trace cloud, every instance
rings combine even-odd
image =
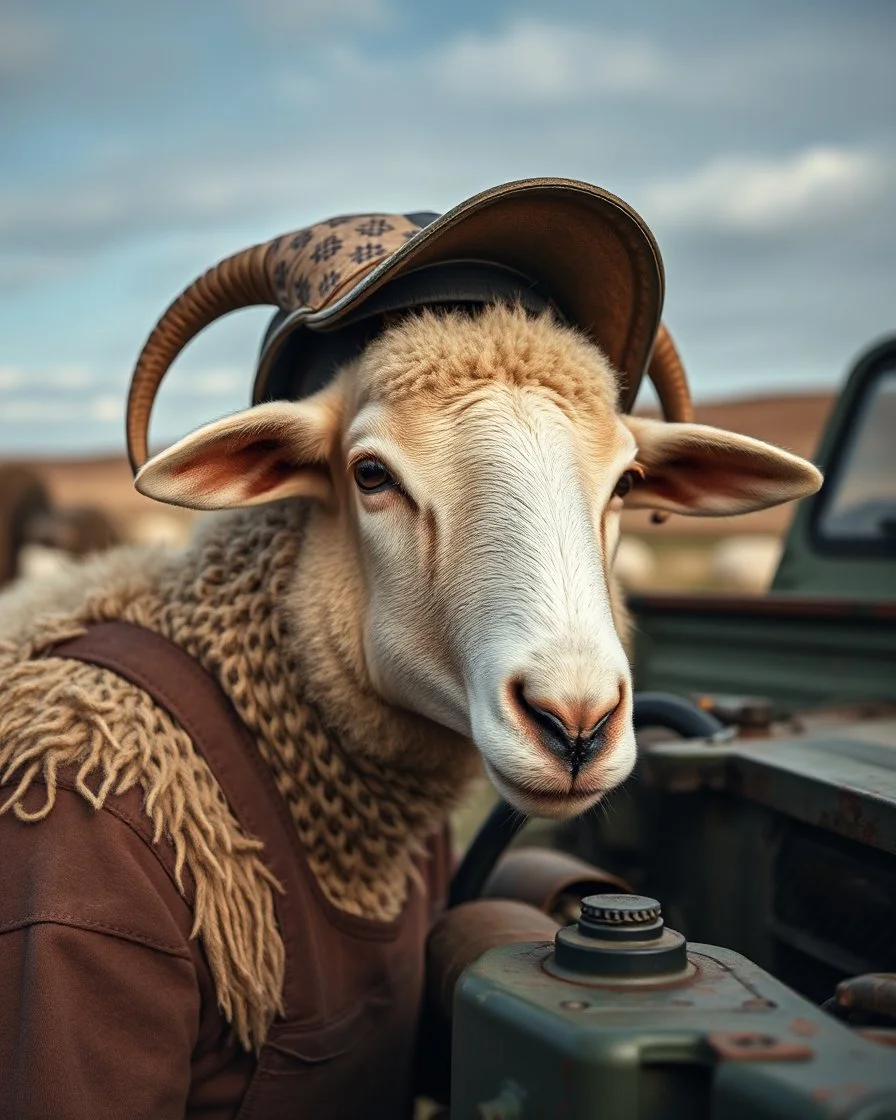
[[[23,397],[3,401],[0,411],[0,423],[5,424],[27,423],[61,425],[75,425],[81,422],[99,419],[108,419],[108,405],[111,398],[101,398],[81,400],[68,400],[48,398]],[[121,401],[116,401],[119,409],[117,419],[123,414]]]
[[[487,97],[492,104],[554,104],[578,101],[605,94],[657,94],[668,84],[669,70],[663,51],[644,37],[587,26],[527,19],[519,20],[492,34],[470,32],[460,35],[430,55],[420,69],[447,94],[469,100]]]
[[[813,213],[838,212],[824,197],[838,199],[867,168],[834,165],[821,147],[806,167],[786,168],[775,180],[772,166],[728,156],[703,166],[708,152],[730,144],[731,97],[755,107],[778,95],[785,71],[789,85],[816,83],[801,99],[825,119],[863,85],[858,74],[832,99],[829,78],[818,74],[814,52],[830,57],[822,31],[814,31],[786,67],[777,40],[743,43],[730,37],[719,51],[665,42],[655,26],[621,31],[561,16],[554,20],[516,17],[490,31],[467,30],[409,49],[391,41],[377,49],[346,39],[312,43],[303,37],[291,51],[280,44],[234,89],[226,129],[196,130],[174,115],[158,143],[141,145],[129,132],[107,128],[102,149],[70,164],[65,175],[11,183],[0,195],[0,291],[64,275],[69,261],[143,238],[222,230],[222,252],[242,242],[225,229],[238,224],[272,236],[290,224],[365,205],[446,205],[502,179],[550,173],[589,178],[629,197],[643,199],[669,225],[685,226],[706,203],[715,221],[746,228],[776,190],[807,193]],[[312,31],[327,12],[353,26],[389,13],[384,0],[264,0],[257,17],[288,30],[290,19]],[[733,115],[740,147],[750,144],[749,128]],[[678,169],[678,178],[650,182],[659,168]],[[771,131],[766,120],[753,144],[767,146]],[[239,110],[248,103],[264,112],[248,122]],[[734,201],[722,206],[719,194],[732,190]],[[255,12],[254,0],[241,0],[247,12]],[[806,143],[802,134],[784,148]],[[184,95],[184,115],[194,103]]]
[[[100,385],[105,380],[81,365],[62,365],[36,370],[17,365],[0,365],[0,393],[28,390],[36,394],[55,389],[62,394],[70,392],[80,393]],[[185,369],[172,385],[166,385],[166,396],[177,398],[207,398],[245,392],[247,376],[245,368],[210,366],[206,363],[191,369]],[[0,398],[0,413],[4,413],[7,406],[14,402]],[[113,398],[96,397],[94,403]],[[101,402],[97,407],[101,411],[104,406]]]
[[[87,404],[87,413],[90,420],[108,423],[124,421],[125,403],[123,399],[117,396],[107,395],[101,395],[90,400]]]
[[[12,390],[28,389],[33,391],[46,390],[78,391],[89,388],[97,383],[97,377],[82,365],[59,365],[36,371],[17,365],[0,365],[0,393]],[[2,402],[0,406],[0,413],[4,412],[8,402]]]
[[[136,240],[150,234],[190,234],[244,222],[257,226],[260,238],[284,232],[272,217],[283,214],[286,222],[301,226],[303,210],[309,222],[344,209],[353,209],[364,196],[356,171],[372,158],[362,147],[347,152],[335,140],[332,145],[321,144],[320,158],[309,164],[303,154],[291,151],[245,160],[187,157],[176,167],[135,164],[131,161],[95,169],[68,184],[63,206],[56,187],[23,187],[0,192],[0,244],[10,256],[0,272],[0,288],[36,282],[65,270],[66,258],[97,251],[120,241]],[[394,153],[377,171],[381,206],[384,194],[404,192],[412,203],[411,185],[441,184],[443,175],[456,169],[451,152],[433,153],[411,147]],[[222,240],[223,252],[234,247],[233,241]]]
[[[124,397],[108,394],[70,398],[32,395],[4,400],[0,406],[0,427],[9,424],[28,423],[61,425],[76,425],[82,423],[114,423],[120,427],[124,420],[125,404]]]
[[[0,10],[0,90],[28,83],[45,69],[55,56],[58,44],[58,29],[48,21],[28,11]]]
[[[23,370],[16,367],[0,366],[0,391],[23,388],[26,383],[26,378]]]
[[[69,390],[80,390],[93,386],[97,380],[96,376],[82,366],[61,366],[48,370],[43,380],[45,385],[49,388]]]
[[[325,216],[368,209],[443,209],[494,183],[532,175],[562,175],[596,182],[630,201],[656,230],[668,270],[668,314],[701,392],[741,369],[787,379],[798,369],[831,380],[851,353],[893,319],[896,179],[896,87],[890,76],[896,21],[859,6],[804,0],[794,8],[760,0],[747,8],[695,0],[679,5],[594,5],[562,0],[549,11],[531,0],[425,7],[403,0],[241,0],[214,7],[204,0],[186,9],[174,0],[109,7],[107,0],[84,0],[80,7],[53,0],[3,0],[38,14],[16,41],[0,27],[0,70],[7,55],[20,70],[0,123],[6,157],[0,196],[0,387],[7,398],[29,398],[63,359],[96,375],[67,396],[93,399],[95,420],[60,403],[52,443],[86,439],[95,431],[121,445],[110,397],[123,399],[133,359],[150,325],[175,293],[201,270],[231,251]],[[160,394],[157,427],[176,436],[222,407],[245,404],[260,336],[270,312],[266,310],[228,317],[193,342]],[[0,397],[0,447],[24,438],[25,425],[6,419]]]
[[[183,396],[200,397],[228,396],[234,393],[245,393],[247,376],[244,369],[232,367],[207,369],[194,373],[187,374],[179,383],[178,394]]]
[[[278,35],[300,32],[303,37],[328,31],[381,26],[388,22],[392,14],[387,0],[245,0],[245,7],[253,23],[268,33]]]
[[[896,162],[882,152],[823,146],[815,146],[776,158],[749,156],[725,156],[707,162],[689,174],[656,183],[645,192],[645,211],[653,221],[672,227],[720,229],[748,235],[814,227],[856,214],[868,203],[878,199],[896,184]]]
[[[33,285],[50,283],[62,278],[81,262],[70,254],[59,255],[52,252],[36,251],[24,252],[12,247],[12,239],[5,237],[0,216],[0,280],[0,295],[15,293]],[[0,198],[0,211],[3,204]]]

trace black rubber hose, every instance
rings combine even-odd
[[[452,907],[478,898],[491,872],[512,840],[527,822],[526,816],[503,801],[499,801],[476,833],[451,881],[448,906]]]
[[[652,726],[668,729],[685,738],[711,738],[727,729],[716,717],[675,694],[654,691],[636,692],[633,699],[633,724],[636,732]]]
[[[490,874],[509,844],[526,823],[526,816],[502,800],[491,811],[469,846],[451,882],[448,905],[453,907],[478,898]],[[727,729],[713,716],[678,696],[660,692],[635,692],[633,700],[633,723],[636,731],[651,727],[665,728],[687,738],[711,738]]]

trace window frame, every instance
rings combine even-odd
[[[886,377],[896,375],[896,354],[889,346],[869,367],[860,387],[849,403],[838,429],[848,437],[839,441],[825,470],[825,482],[815,503],[809,523],[809,538],[812,549],[822,556],[858,559],[896,558],[896,537],[874,540],[858,537],[832,537],[825,532],[823,523],[836,497],[842,480],[849,467],[851,457],[865,412],[880,382]]]

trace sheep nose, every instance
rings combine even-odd
[[[620,703],[619,697],[607,708],[584,702],[577,705],[568,705],[528,696],[522,683],[516,690],[516,699],[522,718],[537,727],[541,743],[567,766],[573,778],[599,754],[605,745],[608,726]]]

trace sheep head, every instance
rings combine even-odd
[[[753,439],[691,423],[672,423],[625,416],[618,405],[619,377],[597,346],[551,316],[495,304],[472,313],[423,311],[400,317],[316,395],[301,401],[268,402],[202,428],[149,461],[137,474],[137,489],[159,501],[201,509],[235,508],[300,497],[316,503],[307,541],[323,580],[338,574],[341,590],[330,606],[358,653],[366,680],[386,702],[472,738],[500,794],[524,812],[559,817],[580,813],[629,774],[635,759],[630,671],[614,618],[611,574],[623,507],[635,506],[695,515],[739,514],[795,499],[818,490],[822,477],[809,462]]]

